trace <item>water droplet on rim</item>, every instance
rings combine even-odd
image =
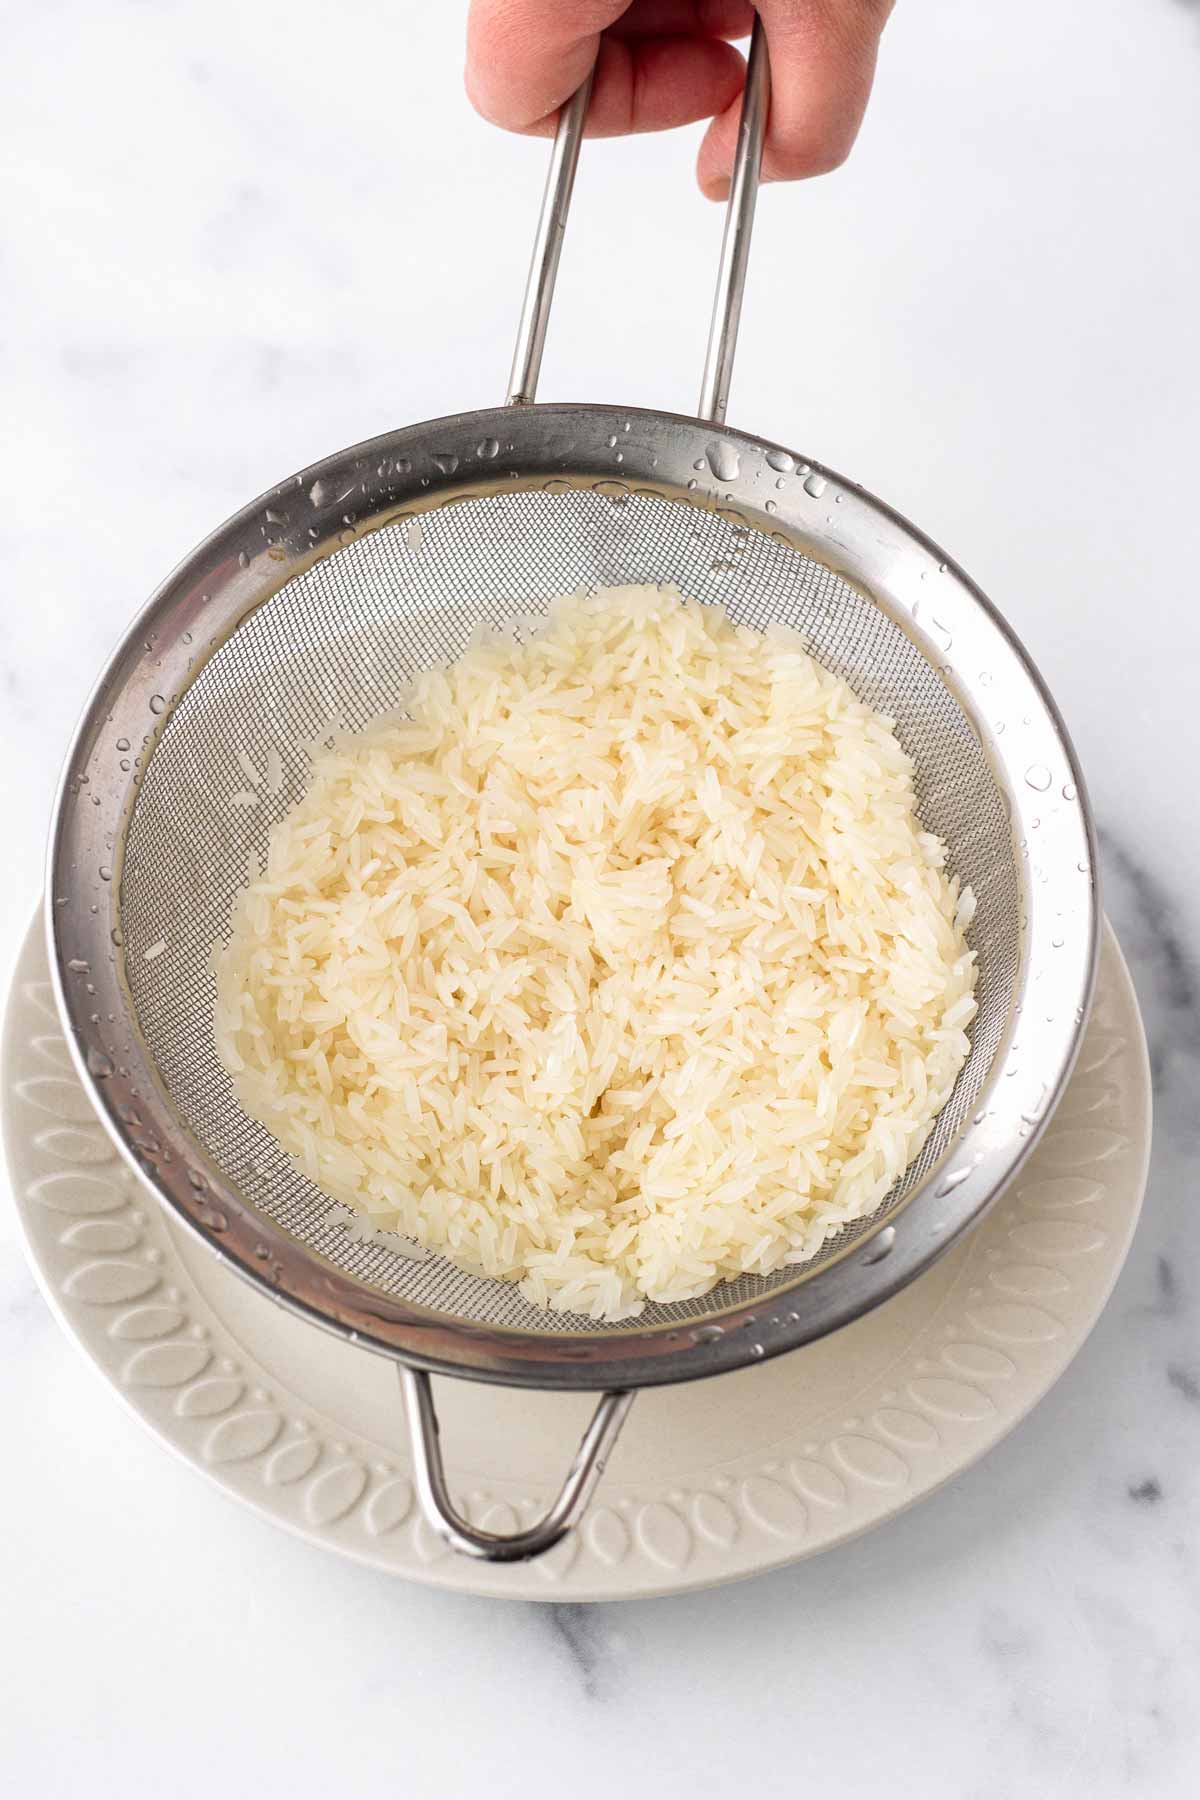
[[[827,484],[824,477],[814,472],[808,475],[804,482],[804,489],[811,497],[818,498],[824,493]]]
[[[789,474],[795,469],[795,460],[786,450],[768,450],[766,459],[768,464],[772,469],[781,474]]]
[[[494,459],[499,453],[499,442],[494,438],[486,438],[478,445],[477,454],[481,459]]]
[[[92,1047],[87,1051],[86,1064],[89,1072],[98,1080],[106,1080],[115,1073],[115,1065],[111,1058],[98,1048]]]
[[[1024,778],[1028,786],[1035,791],[1044,792],[1048,790],[1052,781],[1051,771],[1042,764],[1034,763],[1026,769]]]
[[[706,456],[709,467],[716,478],[722,482],[731,482],[737,480],[740,473],[740,458],[736,447],[723,440],[717,440],[706,446]]]
[[[152,695],[149,701],[149,707],[152,713],[156,715],[160,715],[165,711],[166,705],[166,701],[163,695],[157,693]]]

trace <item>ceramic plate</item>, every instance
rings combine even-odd
[[[1071,1362],[1111,1292],[1138,1217],[1150,1143],[1150,1081],[1144,1038],[1132,985],[1111,930],[1104,941],[1098,997],[1078,1068],[1054,1120],[1021,1179],[972,1234],[897,1297],[823,1342],[731,1376],[641,1393],[582,1527],[536,1564],[492,1568],[449,1554],[416,1514],[392,1364],[297,1320],[244,1283],[164,1216],[112,1148],[73,1072],[50,991],[39,920],[18,964],[4,1028],[3,1117],[12,1182],[34,1267],[52,1310],[123,1401],[175,1452],[241,1501],[312,1541],[387,1571],[435,1585],[524,1599],[595,1600],[686,1590],[759,1572],[830,1547],[890,1517],[962,1470],[1010,1431]],[[444,1379],[436,1384],[450,1484],[474,1521],[503,1532],[545,1510],[593,1405],[589,1395],[538,1395]]]

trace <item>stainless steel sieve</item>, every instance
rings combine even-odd
[[[75,738],[56,805],[49,864],[48,925],[57,995],[81,1075],[116,1143],[164,1205],[245,1278],[302,1316],[398,1361],[419,1489],[429,1521],[460,1551],[503,1561],[549,1549],[581,1514],[637,1387],[718,1374],[801,1346],[882,1302],[925,1268],[994,1200],[1030,1151],[1071,1070],[1091,993],[1098,931],[1093,838],[1081,777],[1053,701],[1006,623],[946,555],[884,505],[821,465],[723,424],[769,96],[765,50],[755,31],[698,418],[609,406],[532,404],[588,92],[566,107],[557,133],[506,406],[407,427],[325,459],[245,507],[185,560],[141,613],[100,680]],[[241,1113],[213,1048],[211,948],[228,933],[231,903],[275,820],[305,789],[308,743],[391,708],[416,670],[459,654],[477,624],[541,613],[554,596],[588,586],[669,581],[754,628],[779,620],[802,631],[814,655],[892,717],[915,764],[921,813],[979,899],[971,936],[981,969],[971,1054],[924,1150],[873,1216],[843,1230],[811,1263],[609,1325],[534,1310],[512,1285],[479,1278],[386,1234],[347,1229],[349,1215],[302,1177],[265,1129]],[[520,1386],[604,1391],[558,1501],[538,1524],[502,1539],[459,1514],[445,1488],[430,1374]]]

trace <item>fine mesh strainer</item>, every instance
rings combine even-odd
[[[806,1343],[862,1314],[915,1276],[984,1210],[1022,1162],[1061,1091],[1081,1035],[1093,978],[1097,916],[1091,829],[1078,769],[1054,707],[1022,649],[977,589],[921,535],[859,488],[782,448],[725,428],[724,415],[768,99],[765,51],[755,32],[699,418],[532,401],[588,92],[566,107],[555,144],[507,406],[406,428],[326,459],[242,510],[185,561],[141,614],[101,680],[78,733],[57,805],[49,872],[49,928],[58,996],[81,1071],[115,1140],[159,1197],[233,1267],[304,1316],[399,1361],[420,1492],[430,1522],[460,1550],[499,1560],[547,1550],[581,1513],[636,1388],[719,1373]],[[807,1266],[727,1285],[614,1326],[534,1310],[511,1285],[484,1280],[384,1233],[364,1235],[237,1106],[213,1048],[211,948],[228,930],[231,903],[272,824],[305,788],[307,743],[394,707],[415,670],[458,654],[481,619],[498,625],[543,612],[554,595],[587,587],[664,581],[756,628],[777,620],[801,630],[815,656],[891,716],[915,764],[923,820],[949,843],[952,868],[979,898],[971,939],[981,967],[971,1055],[924,1151],[874,1216],[845,1229]],[[506,1539],[479,1529],[454,1511],[443,1476],[430,1373],[529,1387],[605,1390],[560,1496],[543,1521]],[[239,753],[278,776],[248,793]]]

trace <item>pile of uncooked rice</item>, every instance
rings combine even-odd
[[[531,641],[481,636],[457,663],[421,675],[405,713],[316,753],[307,794],[272,831],[265,870],[237,898],[228,945],[217,949],[216,1045],[239,1098],[323,1191],[470,1269],[517,1282],[532,1304],[611,1320],[811,1257],[831,1233],[875,1208],[921,1147],[967,1056],[976,967],[964,936],[975,902],[944,870],[945,848],[916,817],[911,766],[891,727],[781,629],[759,634],[666,588],[617,588],[559,601]]]

